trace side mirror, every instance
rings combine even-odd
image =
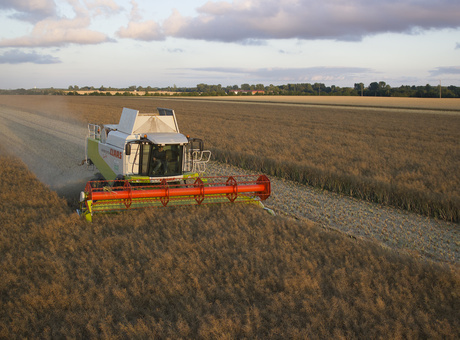
[[[131,144],[129,143],[125,145],[125,153],[128,157],[131,153]]]

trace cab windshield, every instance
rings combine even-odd
[[[141,152],[140,173],[142,175],[146,175],[152,177],[175,176],[182,174],[182,146],[178,145],[166,145],[164,146],[148,144],[143,144]]]

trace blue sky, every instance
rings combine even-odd
[[[132,86],[194,86],[200,83],[228,85],[254,84],[321,83],[328,85],[349,86],[362,82],[366,85],[374,81],[384,81],[391,86],[437,84],[460,86],[460,0],[225,0],[220,1],[198,0],[130,0],[0,0],[0,89],[44,87],[66,88],[70,85],[127,87]]]

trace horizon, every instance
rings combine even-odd
[[[238,90],[242,90],[242,85],[246,85],[255,86],[260,84],[250,83],[228,85],[199,83],[193,86],[176,86],[176,84],[164,86],[142,85],[132,85],[119,87],[109,86],[82,85],[82,86],[76,84],[63,87],[58,87],[52,86],[48,87],[16,88],[0,88],[0,90],[4,91],[27,90],[27,91],[34,90],[52,90],[50,89],[65,91],[94,91],[107,92],[119,90],[138,91],[144,91],[150,87],[150,91],[177,92],[173,90],[173,88],[180,89],[192,89],[197,88],[198,85],[215,86],[220,86],[224,90],[234,86],[238,86]],[[455,85],[449,84],[442,85],[442,84],[426,84],[422,85],[406,84],[398,86],[392,86],[389,84],[385,84],[393,89],[404,87],[421,87],[430,86],[437,89],[441,85],[442,88],[455,87],[460,87]],[[261,84],[265,87],[273,86],[278,87],[290,85],[303,85],[308,84],[313,85],[316,83],[287,83],[283,84]],[[341,89],[348,88],[354,88],[354,84],[351,86],[338,86],[334,84],[329,85],[322,83],[317,83],[325,86],[327,88],[334,86]],[[373,81],[369,84],[364,84],[363,90],[369,88],[369,85],[373,83],[379,83],[379,81]],[[101,86],[105,88],[104,90],[100,90]],[[166,91],[167,87],[171,89],[170,91]],[[129,89],[135,86],[134,90]],[[76,90],[74,86],[78,87]]]

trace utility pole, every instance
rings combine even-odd
[[[439,80],[439,98],[443,97],[442,96],[441,91],[442,93],[442,89],[441,80]]]

